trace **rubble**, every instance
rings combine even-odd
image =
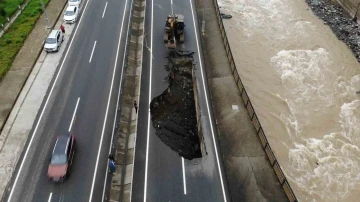
[[[193,62],[192,53],[183,54],[182,52],[171,51],[168,60],[167,70],[169,70],[169,74],[168,78],[169,86],[163,93],[152,100],[150,104],[150,108],[152,124],[156,132],[155,133],[160,139],[164,143],[181,156],[189,160],[202,157],[197,128],[197,124],[193,85]]]
[[[315,14],[325,22],[325,24],[329,25],[332,30],[338,38],[338,39],[343,41],[352,51],[360,63],[360,29],[359,24],[356,23],[356,19],[354,19],[338,4],[330,0],[305,0]]]

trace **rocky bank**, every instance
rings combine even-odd
[[[356,19],[354,20],[339,4],[334,1],[330,0],[306,0],[306,2],[310,7],[315,14],[329,25],[338,38],[346,43],[360,63],[360,26],[356,23]]]
[[[180,52],[172,51],[168,58],[168,63],[166,66],[169,71],[168,82],[169,80],[169,86],[163,93],[152,100],[150,104],[150,108],[152,124],[156,132],[155,133],[160,139],[164,143],[181,156],[187,159],[200,158],[201,154],[199,138],[197,134],[197,128],[196,113],[192,78],[193,62],[192,53],[184,54]]]

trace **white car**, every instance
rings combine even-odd
[[[81,4],[81,0],[69,0],[68,3],[69,6],[79,6]]]
[[[44,48],[45,51],[48,52],[55,52],[59,51],[61,43],[63,42],[64,38],[63,34],[62,34],[61,30],[52,30],[50,34],[48,36],[45,41]]]
[[[64,21],[65,23],[69,23],[71,24],[76,22],[79,16],[80,10],[79,6],[68,6],[64,14]]]

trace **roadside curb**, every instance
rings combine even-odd
[[[14,100],[11,107],[4,120],[2,124],[0,121],[1,126],[0,127],[0,134],[4,128],[5,125],[19,97],[19,96],[23,89],[33,69],[43,50],[44,40],[41,44],[41,48],[35,51],[34,56],[36,53],[36,59],[34,59],[31,63],[31,68],[28,73],[28,74],[23,77],[25,78],[22,85],[17,94],[17,95]],[[56,24],[60,18],[60,17],[64,10],[67,4],[67,1],[64,1],[65,3],[63,7],[61,8],[61,12],[59,13],[57,18],[52,22],[51,29],[53,29]],[[37,20],[35,24],[43,17],[44,13],[44,11],[42,14]],[[30,33],[23,43],[27,40],[31,33]],[[46,5],[46,10],[48,6],[50,2]],[[17,54],[15,58],[19,55]],[[11,67],[9,71],[13,68]],[[48,32],[49,34],[49,29]],[[20,48],[20,50],[19,53],[21,50]]]
[[[134,0],[131,11],[130,32],[128,44],[127,56],[125,69],[124,86],[122,90],[121,113],[119,122],[120,126],[116,140],[115,149],[115,165],[119,168],[113,175],[111,181],[111,185],[109,197],[110,202],[120,201],[125,202],[131,201],[131,193],[133,170],[133,162],[135,154],[135,148],[137,131],[137,113],[133,105],[133,101],[136,100],[139,104],[140,87],[142,63],[143,42],[144,30],[144,22],[146,2],[145,0]]]

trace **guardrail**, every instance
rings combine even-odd
[[[260,122],[256,114],[253,106],[238,73],[236,66],[228,40],[222,20],[220,15],[220,11],[218,5],[217,0],[213,0],[214,5],[216,10],[217,18],[223,40],[228,60],[230,64],[231,70],[237,85],[240,91],[241,95],[251,119],[251,120],[254,125],[257,133],[261,142],[263,148],[274,171],[286,195],[290,202],[297,202],[297,199],[286,178],[269,144]]]

